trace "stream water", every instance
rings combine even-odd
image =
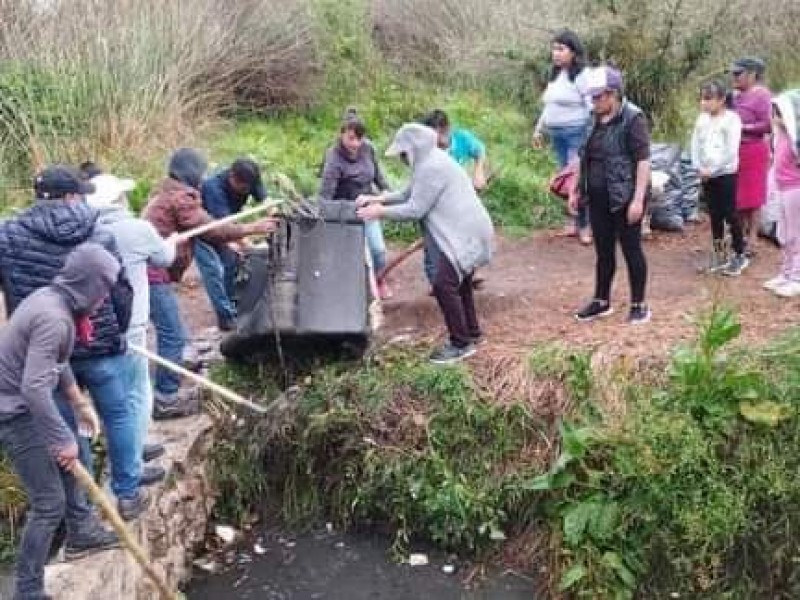
[[[247,551],[228,556],[226,562],[233,562],[234,566],[223,574],[197,574],[186,592],[188,600],[533,600],[533,583],[519,576],[499,573],[491,575],[478,586],[465,586],[464,581],[468,574],[466,567],[449,561],[446,556],[428,552],[429,565],[415,566],[396,564],[388,559],[388,544],[385,538],[362,535],[343,535],[322,531],[289,538],[279,534],[265,535],[256,552],[254,544],[247,545]],[[444,571],[446,565],[455,567],[455,572],[449,574]]]

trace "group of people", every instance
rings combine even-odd
[[[158,365],[152,382],[146,352],[148,323],[154,325],[158,355],[168,364],[185,365],[187,340],[175,287],[195,258],[221,331],[231,331],[237,319],[234,286],[238,262],[248,237],[269,235],[278,225],[274,216],[243,224],[222,219],[241,211],[250,198],[262,203],[267,196],[258,165],[245,157],[207,178],[207,161],[196,149],[184,148],[172,153],[165,174],[138,218],[127,208],[127,196],[135,183],[106,173],[95,164],[47,167],[35,177],[35,202],[26,210],[0,222],[0,279],[10,320],[0,331],[0,446],[8,454],[31,500],[17,565],[16,600],[44,599],[43,570],[56,529],[65,521],[67,559],[119,545],[116,535],[104,528],[71,473],[78,461],[92,469],[91,439],[103,428],[107,441],[111,487],[123,519],[134,520],[147,506],[145,487],[163,479],[163,468],[145,464],[164,453],[163,446],[146,443],[150,421],[188,416],[199,410],[200,390],[184,385],[174,370]],[[320,199],[352,201],[365,225],[365,237],[381,298],[392,296],[383,274],[387,262],[381,220],[418,222],[425,251],[425,273],[447,329],[447,341],[429,357],[434,364],[450,364],[472,355],[483,338],[474,300],[475,272],[490,262],[494,249],[494,226],[479,196],[489,180],[485,145],[470,131],[453,127],[441,109],[400,127],[386,153],[411,168],[410,181],[403,190],[391,190],[363,120],[350,108],[343,119],[337,138],[325,154],[319,193]],[[642,246],[642,222],[651,190],[650,139],[646,115],[625,97],[622,73],[611,65],[587,67],[584,49],[575,33],[564,31],[552,40],[552,72],[532,141],[540,149],[549,136],[560,167],[572,166],[574,177],[568,193],[568,232],[596,249],[595,295],[574,317],[585,322],[612,314],[610,298],[619,240],[627,266],[631,288],[629,323],[642,324],[652,317],[646,301],[647,263]],[[712,222],[713,251],[710,271],[738,276],[753,257],[757,211],[766,199],[770,170],[783,207],[780,234],[785,246],[782,272],[766,286],[780,296],[800,295],[800,171],[798,153],[800,93],[785,93],[773,99],[761,83],[765,66],[756,59],[742,59],[733,64],[734,95],[719,80],[702,85],[701,109],[692,140],[692,159],[701,179]],[[727,256],[726,224],[732,237],[733,256]]]
[[[636,325],[650,321],[652,312],[645,302],[647,263],[642,247],[642,224],[651,192],[650,137],[646,115],[625,97],[622,73],[612,65],[589,66],[583,45],[576,33],[566,30],[552,38],[552,67],[548,84],[542,98],[543,109],[534,129],[532,145],[540,149],[548,136],[560,169],[569,176],[567,235],[578,236],[582,243],[594,245],[596,256],[595,290],[592,300],[574,314],[579,321],[589,321],[612,314],[610,291],[616,267],[616,246],[618,240],[627,265],[631,292],[629,322]],[[700,178],[711,221],[712,251],[707,272],[740,276],[756,255],[760,211],[771,193],[776,195],[780,211],[777,236],[784,250],[780,272],[763,286],[781,297],[800,296],[800,130],[800,91],[789,91],[774,97],[764,84],[765,63],[757,58],[740,58],[728,69],[732,90],[722,79],[704,83],[700,91],[700,109],[691,142],[691,161]]]
[[[118,536],[104,527],[71,473],[77,460],[92,471],[91,439],[104,430],[110,469],[109,486],[116,497],[119,514],[128,521],[137,518],[147,507],[146,487],[164,479],[164,469],[147,463],[164,454],[163,445],[145,443],[151,419],[170,419],[199,411],[199,392],[192,388],[181,390],[181,380],[170,369],[158,368],[151,386],[149,361],[140,350],[146,347],[148,322],[155,324],[160,356],[181,366],[186,337],[173,287],[190,263],[194,246],[215,254],[202,265],[210,289],[225,288],[225,250],[248,236],[269,234],[276,224],[270,217],[250,224],[223,224],[199,235],[196,240],[181,240],[178,234],[212,222],[220,212],[238,210],[248,194],[264,198],[253,161],[237,161],[231,168],[204,181],[207,164],[200,152],[183,148],[174,153],[168,163],[167,175],[152,195],[140,219],[127,208],[127,195],[134,183],[104,172],[91,162],[76,168],[57,164],[42,170],[34,180],[35,201],[30,208],[0,222],[0,279],[9,319],[0,331],[0,446],[10,459],[29,497],[29,508],[18,557],[15,599],[44,599],[43,574],[55,532],[64,521],[67,560],[119,545]],[[229,325],[221,318],[221,329]]]

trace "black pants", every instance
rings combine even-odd
[[[450,342],[455,346],[461,348],[469,345],[471,338],[480,336],[481,332],[477,317],[473,294],[472,273],[460,280],[457,272],[448,259],[444,254],[440,254],[433,284],[433,291],[443,315],[450,338]]]
[[[733,174],[710,178],[703,183],[703,191],[709,210],[713,240],[718,243],[722,242],[725,238],[725,223],[730,227],[734,251],[738,254],[742,254],[745,249],[745,245],[742,227],[736,207],[737,175]]]
[[[631,291],[632,304],[644,303],[647,275],[647,262],[642,248],[641,223],[629,224],[627,220],[627,206],[620,210],[611,213],[608,191],[604,189],[589,189],[590,219],[596,253],[596,278],[595,299],[609,301],[611,288],[616,269],[616,244],[618,239],[627,265]]]

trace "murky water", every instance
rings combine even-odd
[[[463,582],[468,574],[465,566],[457,565],[453,575],[443,572],[447,557],[433,553],[427,555],[431,562],[426,566],[397,565],[387,559],[388,544],[385,539],[366,536],[339,535],[320,532],[289,539],[274,533],[261,543],[262,555],[258,555],[251,544],[235,558],[236,567],[221,575],[197,575],[187,591],[188,600],[533,600],[533,582],[521,577],[500,574],[490,577],[475,589],[468,589]]]

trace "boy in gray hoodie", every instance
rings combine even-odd
[[[50,285],[35,292],[22,301],[0,333],[0,446],[8,455],[25,488],[30,504],[17,562],[15,600],[41,600],[47,598],[44,593],[44,569],[53,536],[61,520],[66,516],[67,530],[67,553],[73,557],[119,545],[116,536],[104,530],[87,505],[75,479],[70,473],[78,459],[78,447],[74,435],[62,418],[53,400],[53,390],[58,387],[73,403],[79,420],[96,423],[80,396],[68,362],[76,339],[91,337],[90,316],[102,303],[117,280],[121,267],[117,260],[99,245],[87,243],[77,247],[68,257],[62,269]]]

